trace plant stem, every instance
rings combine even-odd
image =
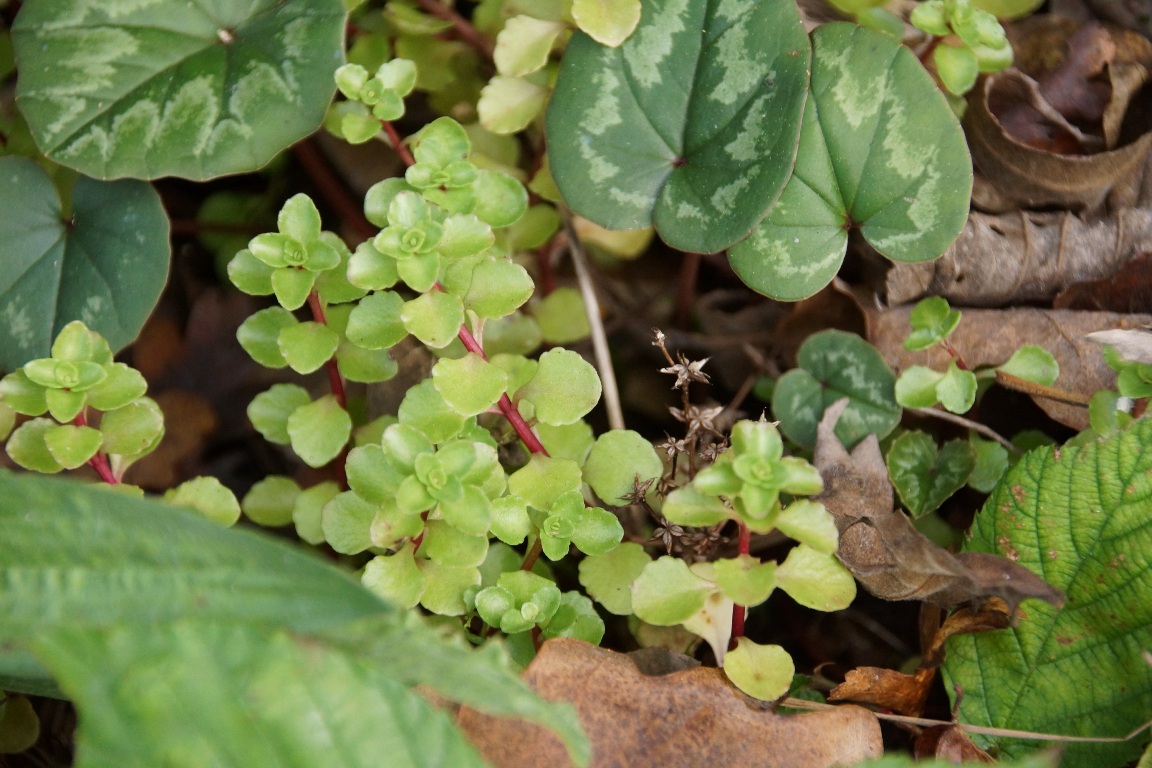
[[[1076,406],[1087,407],[1090,401],[1090,397],[1078,393],[1040,384],[997,370],[995,374],[997,383],[1010,389],[1033,396],[1041,397]]]
[[[526,554],[524,559],[519,569],[527,572],[531,570],[542,551],[541,537],[537,536]]]
[[[910,411],[922,416],[938,418],[971,429],[984,436],[998,443],[1011,453],[1015,455],[1021,455],[1020,449],[988,426],[953,413],[936,408],[911,408]]]
[[[451,22],[457,35],[474,48],[488,61],[493,61],[493,47],[471,24],[452,8],[444,5],[436,0],[418,0],[419,5],[428,13],[441,19]]]
[[[513,404],[505,392],[498,402],[499,409],[512,426],[518,436],[530,452],[545,456],[549,455],[547,451]],[[485,353],[466,325],[462,325],[458,334],[466,349],[478,355],[483,359],[487,360]]]
[[[744,635],[746,608],[740,605],[734,605],[732,616],[732,628],[729,649],[735,648],[737,640]],[[751,532],[744,522],[738,520],[739,531],[738,544],[738,554],[747,556],[750,552]]]
[[[112,470],[107,454],[99,451],[87,462],[96,472],[102,481],[110,485],[117,485],[121,482],[115,475]],[[83,410],[77,414],[72,423],[76,426],[87,426],[87,420]]]
[[[962,370],[971,370],[958,351],[947,339],[942,339],[940,342],[941,346],[953,359],[956,363],[957,367]]]
[[[324,364],[328,375],[331,390],[341,408],[347,411],[347,399],[343,380],[340,374],[336,358],[332,357]],[[327,325],[323,306],[316,290],[314,289],[309,293],[307,301],[315,321],[323,325]]]
[[[411,152],[405,144],[391,122],[387,121],[381,121],[382,127],[388,136],[392,146],[406,166],[411,166],[415,164],[415,159]]]

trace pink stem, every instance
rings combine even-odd
[[[388,121],[381,121],[382,126],[389,138],[393,147],[404,163],[408,166],[412,166],[416,162],[411,152],[402,140],[392,123]]]
[[[328,359],[325,365],[329,380],[331,390],[336,398],[338,403],[342,409],[347,410],[345,387],[335,357]],[[327,325],[324,309],[317,292],[314,288],[309,294],[307,301],[315,322]]]
[[[111,468],[109,460],[106,453],[98,452],[87,462],[97,473],[102,481],[110,485],[120,484],[120,480],[116,477]],[[86,416],[82,410],[73,420],[73,424],[77,426],[87,426]]]

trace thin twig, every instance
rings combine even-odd
[[[987,426],[950,412],[934,408],[911,408],[910,411],[922,416],[938,418],[973,430],[986,437],[997,442],[1013,454],[1019,456],[1023,452],[1008,440]]]
[[[592,282],[585,252],[572,223],[570,212],[565,211],[563,215],[569,251],[572,257],[591,332],[591,338],[596,363],[603,386],[603,394],[609,426],[613,429],[624,429],[625,427],[618,387],[612,364],[610,352],[602,320],[599,302]]]

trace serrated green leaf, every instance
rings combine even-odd
[[[1040,602],[1028,602],[1018,625],[1003,631],[951,638],[943,671],[947,689],[960,684],[966,693],[959,707],[960,720],[971,724],[1082,736],[1121,737],[1146,720],[1152,705],[1152,669],[1141,658],[1142,649],[1152,647],[1152,571],[1146,566],[1152,554],[1152,527],[1147,526],[1152,470],[1152,423],[1145,419],[1110,437],[1078,447],[1042,448],[1028,453],[1011,469],[977,516],[964,551],[997,553],[1031,569],[1068,596],[1060,611]],[[1069,765],[1123,765],[1140,755],[1139,739],[1120,743],[1065,744],[1063,760]],[[976,736],[976,741],[1014,759],[1034,751],[1043,744],[992,736]]]
[[[253,426],[269,442],[286,445],[292,442],[288,430],[288,419],[297,409],[311,403],[311,397],[303,387],[293,384],[276,384],[264,392],[257,395],[248,406],[247,415]]]
[[[609,505],[621,505],[633,496],[637,488],[648,486],[663,473],[663,463],[650,442],[638,433],[630,430],[610,430],[599,437],[593,445],[583,468],[584,479],[601,499]]]
[[[6,213],[0,220],[0,238],[5,244],[6,268],[0,282],[0,308],[7,320],[0,329],[0,368],[14,371],[30,359],[48,357],[53,340],[68,322],[78,319],[102,335],[116,351],[135,339],[156,302],[167,279],[170,252],[168,220],[158,196],[151,186],[131,179],[105,183],[81,176],[70,191],[70,208],[66,214],[58,192],[47,173],[30,159],[11,156],[0,158],[0,205]]]
[[[163,494],[163,500],[171,504],[194,510],[216,523],[230,527],[239,519],[241,512],[240,504],[231,490],[226,488],[217,478],[202,476],[184,482]]]
[[[122,363],[113,363],[104,366],[105,378],[86,392],[88,405],[100,411],[112,411],[123,407],[143,396],[147,389],[147,383],[140,372]]]
[[[635,32],[619,48],[605,48],[583,33],[575,34],[567,47],[546,120],[552,174],[564,197],[576,212],[610,229],[635,229],[652,225],[670,245],[684,251],[717,252],[746,237],[779,196],[793,169],[808,78],[809,46],[793,3],[760,3],[746,7],[705,0],[682,2],[647,0]]]
[[[812,33],[813,62],[810,95],[806,105],[795,172],[774,208],[747,240],[731,248],[728,258],[739,276],[753,289],[777,299],[796,300],[813,294],[831,281],[844,259],[848,229],[858,228],[868,242],[887,258],[907,263],[937,258],[959,234],[968,214],[972,181],[971,162],[962,130],[942,94],[913,53],[888,35],[844,23],[824,24]]]
[[[294,452],[309,466],[320,467],[337,457],[347,444],[351,433],[351,419],[347,411],[339,405],[334,395],[329,394],[293,410],[287,420],[286,428]]]
[[[438,443],[444,442],[458,435],[468,419],[445,402],[432,380],[426,379],[408,390],[397,412],[400,422],[414,427],[427,436],[429,440]]]
[[[531,296],[535,288],[532,278],[523,267],[508,258],[489,256],[478,263],[473,269],[470,283],[462,298],[465,308],[482,318],[491,319],[505,317],[523,305]]]
[[[631,585],[642,572],[651,559],[642,546],[633,542],[623,542],[613,550],[603,555],[586,557],[579,562],[579,579],[582,586],[611,613],[623,616],[633,614]]]
[[[649,623],[661,626],[669,626],[681,623],[700,610],[713,588],[710,584],[689,570],[688,565],[682,560],[667,555],[650,562],[632,584],[632,607],[636,616]]]
[[[724,656],[724,673],[734,685],[749,696],[766,701],[772,701],[786,694],[791,686],[795,670],[794,664],[789,654],[779,645],[758,645],[745,637],[737,638],[737,647]]]
[[[953,494],[967,483],[975,464],[975,459],[969,442],[962,440],[949,441],[939,451],[932,437],[921,431],[908,431],[896,438],[889,448],[886,459],[893,485],[914,519],[935,510]]]
[[[336,352],[336,360],[339,373],[348,381],[367,383],[378,383],[390,380],[399,372],[399,366],[388,349],[368,350],[346,340],[341,342]]]
[[[930,408],[938,402],[937,386],[945,375],[927,366],[917,366],[910,367],[903,371],[895,382],[894,393],[895,399],[898,404],[907,408]]]
[[[640,20],[641,14],[641,0],[575,0],[572,7],[572,15],[581,30],[603,45],[614,47],[619,46],[632,34]]]
[[[599,400],[602,390],[601,384],[595,368],[576,352],[558,347],[541,355],[536,373],[530,381],[516,391],[517,400],[528,400],[535,408],[536,419],[555,426],[574,423],[590,412]]]
[[[266,0],[237,4],[160,0],[128,7],[34,4],[22,10],[13,26],[13,40],[22,75],[17,91],[22,111],[40,147],[54,160],[93,176],[151,178],[173,175],[196,179],[256,170],[284,148],[317,129],[334,91],[332,73],[341,60],[346,12],[340,0],[277,2]]]
[[[369,548],[373,544],[370,534],[370,529],[379,507],[366,501],[354,492],[346,491],[333,496],[323,507],[321,515],[321,528],[325,539],[335,551],[350,555],[357,554]]]
[[[372,293],[358,302],[349,315],[346,331],[349,340],[358,345],[367,349],[390,348],[407,336],[408,332],[404,325],[401,315],[405,302],[400,295],[392,291]]]
[[[772,399],[773,412],[780,421],[780,427],[792,440],[806,447],[815,445],[816,426],[828,405],[845,396],[849,397],[850,403],[837,424],[836,435],[849,450],[869,433],[884,437],[896,426],[903,411],[894,398],[894,376],[877,350],[858,336],[835,330],[827,330],[811,335],[798,351],[799,368],[789,371],[778,380]]]
[[[298,484],[287,476],[269,476],[255,483],[241,501],[241,508],[245,516],[257,524],[272,527],[287,525],[293,520],[293,511],[301,490]]]
[[[425,587],[425,581],[423,573],[416,565],[413,555],[414,549],[410,542],[392,555],[377,555],[365,566],[361,581],[363,585],[381,597],[404,608],[413,608],[418,604]]]
[[[799,499],[794,501],[781,511],[775,521],[776,528],[790,537],[807,545],[820,552],[831,553],[835,552],[838,545],[839,537],[834,520],[822,503],[805,499]]]
[[[815,610],[826,611],[840,610],[848,606],[856,596],[856,581],[834,554],[820,552],[805,544],[801,544],[790,551],[784,562],[776,570],[777,586],[800,604]]]

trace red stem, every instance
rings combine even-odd
[[[734,605],[732,617],[732,628],[729,649],[735,648],[738,639],[744,635],[746,608],[740,605]],[[750,549],[751,531],[742,521],[737,521],[739,526],[738,553],[742,555],[749,555]]]
[[[968,366],[960,354],[950,342],[946,339],[942,339],[940,343],[942,347],[953,359],[956,363],[958,368],[962,370],[970,370]]]
[[[382,126],[388,137],[394,149],[406,166],[412,166],[416,162],[411,152],[405,144],[391,122],[387,121],[381,121]]]
[[[336,358],[332,357],[326,362],[325,366],[328,376],[331,390],[341,408],[347,411],[347,403],[345,387],[338,368]],[[320,324],[327,325],[323,306],[316,290],[314,289],[309,293],[307,301],[315,321]]]
[[[111,468],[109,460],[106,453],[98,452],[87,462],[97,473],[102,481],[110,485],[120,484],[120,480],[116,477]],[[87,420],[83,410],[73,419],[73,424],[77,426],[87,426]]]

